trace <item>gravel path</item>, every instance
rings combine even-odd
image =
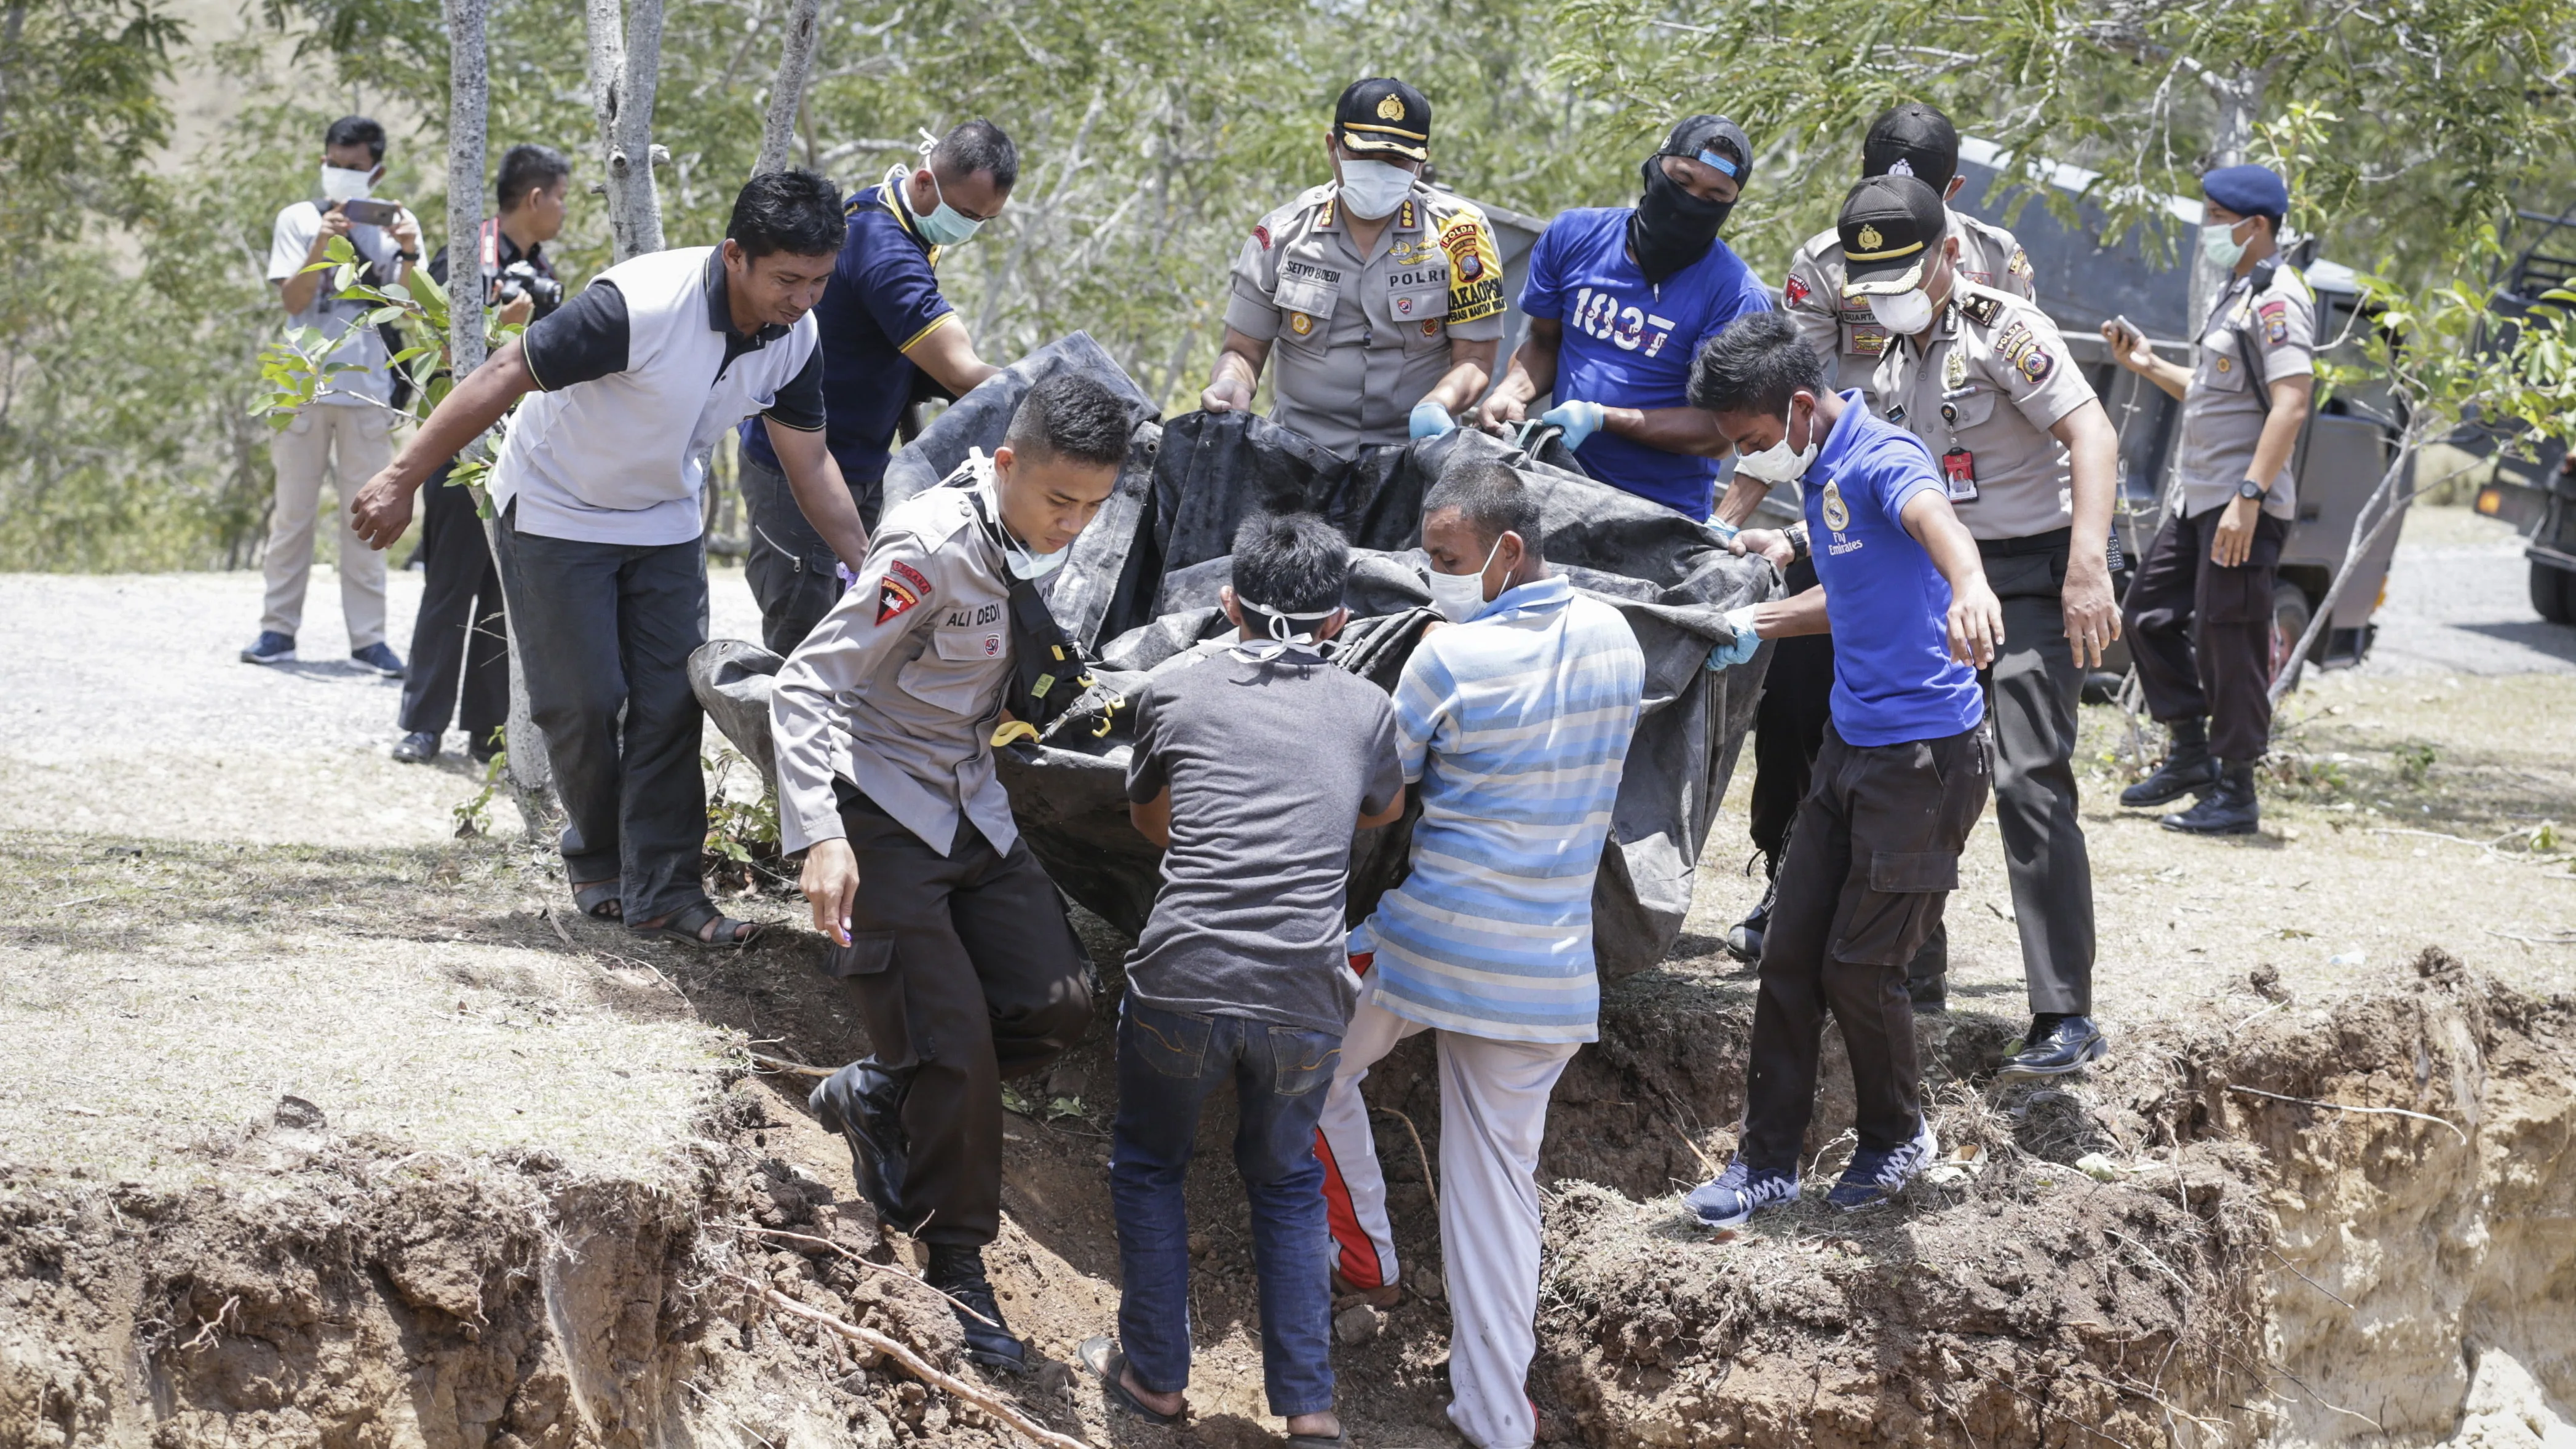
[[[2535,673],[2576,673],[2576,628],[2543,622],[2530,604],[2522,544],[2509,527],[2464,508],[2421,508],[2408,518],[2392,566],[2386,602],[2375,618],[2380,630],[2371,655],[2359,672],[2372,677],[2447,674],[2501,675]]]
[[[390,758],[401,686],[349,662],[333,573],[315,571],[297,663],[263,668],[240,663],[236,655],[255,636],[263,585],[255,572],[130,576],[0,575],[0,703],[0,828],[268,843],[368,846],[418,843],[452,834],[452,808],[480,788],[457,731],[447,734],[448,754],[428,768],[396,765]],[[718,569],[711,576],[712,635],[757,638],[758,617],[739,569]],[[388,589],[391,637],[398,652],[407,652],[422,576],[401,570]]]

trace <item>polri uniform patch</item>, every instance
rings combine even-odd
[[[898,560],[889,562],[881,587],[876,624],[885,625],[918,605],[932,594],[933,588],[921,572]]]

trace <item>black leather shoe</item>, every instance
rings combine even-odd
[[[441,737],[436,733],[421,731],[405,733],[392,750],[392,757],[396,762],[411,763],[425,763],[436,759],[441,751]]]
[[[2251,762],[2222,762],[2216,787],[2189,810],[2166,816],[2160,822],[2165,828],[2182,832],[2209,835],[2255,834],[2259,829],[2260,815]]]
[[[954,1301],[950,1305],[962,1328],[967,1358],[983,1366],[1017,1373],[1027,1368],[1027,1347],[1006,1326],[977,1248],[933,1245],[924,1279]]]
[[[2120,804],[2128,808],[2151,808],[2166,805],[2187,795],[2205,795],[2219,783],[2220,766],[2203,744],[2177,740],[2151,775],[2121,791]]]
[[[1999,1073],[1999,1080],[2049,1077],[2070,1073],[2107,1053],[2107,1042],[2089,1016],[2067,1014],[2050,1021],[2037,1019],[2021,1050],[2005,1062]]]
[[[808,1104],[821,1126],[842,1136],[852,1150],[854,1177],[861,1194],[872,1204],[882,1224],[900,1229],[918,1225],[903,1210],[902,1199],[908,1149],[899,1116],[907,1082],[864,1060],[847,1066],[812,1090]]]
[[[1725,943],[1728,954],[1738,961],[1748,964],[1758,963],[1769,918],[1777,898],[1777,859],[1771,861],[1769,879],[1764,896],[1749,914],[1728,932]]]

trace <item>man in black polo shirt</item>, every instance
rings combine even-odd
[[[403,735],[391,754],[401,763],[435,760],[451,716],[466,736],[469,756],[480,764],[496,751],[495,732],[506,722],[509,701],[506,624],[500,581],[468,489],[447,486],[453,463],[441,465],[426,487],[419,558],[426,575],[398,719]],[[544,145],[522,144],[505,153],[497,179],[499,216],[485,220],[475,240],[487,308],[494,309],[498,324],[524,326],[555,311],[562,294],[543,244],[559,235],[564,225],[570,165],[562,153]],[[430,274],[443,285],[449,280],[449,250],[443,246],[429,262]]]
[[[605,271],[575,300],[498,351],[444,399],[402,453],[363,489],[352,510],[358,534],[379,549],[401,535],[425,477],[523,398],[488,478],[498,517],[497,559],[525,667],[531,714],[543,734],[567,819],[561,845],[576,903],[589,914],[701,945],[740,946],[758,929],[726,918],[707,900],[699,863],[707,821],[699,752],[703,718],[687,680],[687,657],[707,639],[707,600],[700,502],[709,447],[744,418],[761,413],[801,506],[841,559],[855,567],[866,557],[866,534],[823,439],[824,412],[812,309],[845,236],[835,187],[810,171],[756,176],[739,194],[723,245],[638,255]]]
[[[998,370],[977,355],[964,322],[941,292],[935,269],[941,258],[1002,212],[1017,178],[1018,158],[1014,143],[991,122],[973,119],[948,132],[914,168],[896,164],[874,185],[854,193],[843,208],[849,235],[816,315],[828,419],[826,438],[862,520],[873,530],[882,502],[882,481],[900,418],[916,401],[929,396],[961,396]],[[790,654],[841,595],[836,552],[800,508],[765,428],[743,425],[739,482],[753,530],[745,575],[762,611],[764,641],[776,654]]]

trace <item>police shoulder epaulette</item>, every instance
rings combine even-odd
[[[1959,290],[1958,307],[1969,320],[1982,327],[1992,327],[2002,314],[2007,304],[2007,298],[1962,281],[1956,284]]]

